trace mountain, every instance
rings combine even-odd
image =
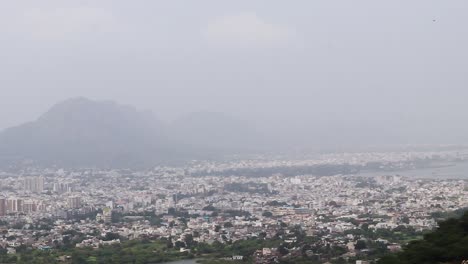
[[[164,125],[155,118],[151,113],[138,111],[133,107],[119,105],[113,102],[106,102],[94,101],[83,98],[75,98],[60,103],[54,106],[36,121],[7,129],[0,134],[0,156],[12,160],[32,160],[41,164],[71,166],[130,166],[152,162],[163,159],[169,148]]]
[[[242,121],[220,113],[207,113],[201,112],[188,115],[170,124],[161,123],[151,112],[141,112],[130,106],[121,105],[108,101],[95,101],[84,98],[73,98],[57,104],[35,121],[7,129],[0,133],[0,165],[11,164],[28,161],[35,164],[49,166],[53,165],[71,167],[144,167],[163,163],[193,159],[200,159],[217,157],[221,154],[231,154],[251,151],[254,144],[258,143],[258,136],[250,125]]]

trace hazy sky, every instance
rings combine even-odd
[[[83,96],[95,99],[107,99],[152,110],[163,120],[171,120],[188,112],[204,110],[225,112],[250,120],[261,120],[266,123],[285,122],[295,129],[310,128],[317,122],[338,124],[359,123],[369,126],[387,123],[402,126],[416,123],[417,130],[436,129],[435,135],[445,132],[440,127],[467,132],[468,100],[468,1],[462,0],[328,1],[271,1],[236,0],[158,1],[77,1],[26,1],[3,1],[0,12],[0,129],[34,119],[56,102],[70,97]]]

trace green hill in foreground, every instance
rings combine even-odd
[[[378,263],[381,264],[389,264],[398,263],[402,264],[425,263],[455,263],[459,264],[468,259],[468,212],[465,212],[461,218],[455,219],[454,218],[441,222],[437,230],[424,236],[423,240],[414,241],[407,245],[402,252],[382,258]]]

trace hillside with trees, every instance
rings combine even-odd
[[[381,259],[378,263],[381,264],[408,264],[425,263],[429,264],[448,263],[456,263],[458,264],[465,260],[468,260],[468,212],[466,212],[459,218],[452,218],[442,222],[440,222],[438,230],[425,235],[423,239],[411,242],[404,248],[404,250],[396,255],[387,256]]]

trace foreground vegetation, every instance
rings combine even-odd
[[[122,243],[110,246],[105,246],[98,249],[82,248],[74,248],[63,250],[56,250],[46,251],[27,249],[22,250],[15,255],[0,254],[0,263],[31,263],[40,264],[45,263],[49,264],[56,263],[70,263],[74,264],[83,263],[98,263],[102,264],[109,263],[132,263],[136,264],[149,263],[158,263],[194,257],[187,253],[182,253],[178,250],[174,248],[169,248],[164,241],[126,241]]]
[[[452,218],[440,223],[439,228],[433,232],[425,235],[423,239],[411,242],[405,247],[403,252],[395,255],[390,255],[383,258],[377,263],[382,264],[408,264],[425,263],[429,264],[448,263],[456,263],[458,264],[465,260],[468,260],[468,212],[466,212],[459,218]]]
[[[0,252],[0,263],[42,264],[65,263],[80,264],[84,263],[115,264],[128,264],[159,263],[184,259],[189,259],[197,257],[205,258],[203,263],[225,263],[221,258],[234,255],[251,256],[257,249],[265,247],[277,247],[282,243],[278,240],[258,240],[254,239],[250,240],[237,241],[228,245],[216,242],[211,245],[203,243],[193,244],[191,252],[180,252],[180,247],[172,245],[172,241],[162,239],[157,241],[141,240],[124,241],[120,244],[108,246],[104,246],[98,249],[84,248],[77,248],[55,249],[47,251],[24,248],[20,248],[17,254],[13,255],[6,254],[6,251]]]

